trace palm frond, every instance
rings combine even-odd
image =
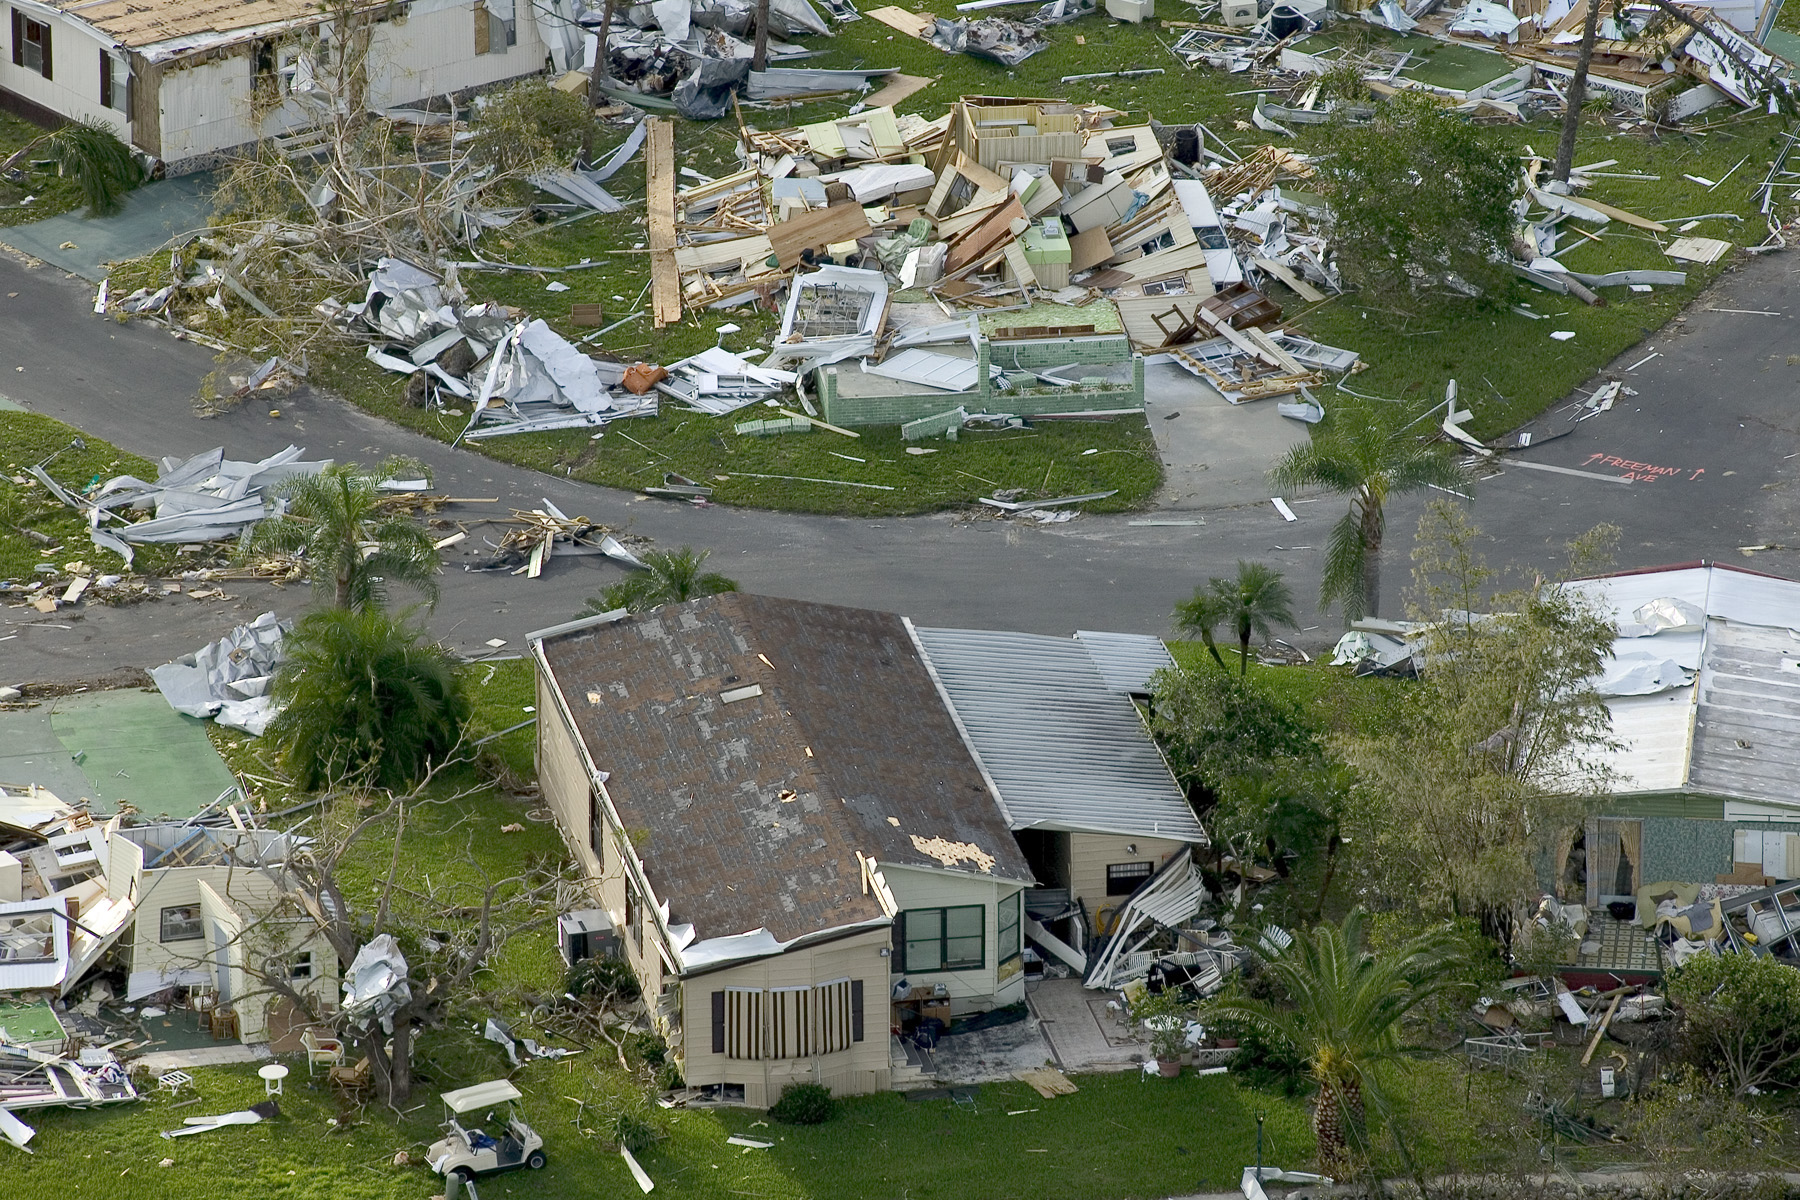
[[[1321,582],[1320,597],[1322,608],[1341,601],[1348,617],[1353,620],[1363,615],[1364,604],[1362,587],[1368,551],[1355,513],[1351,511],[1334,524],[1328,536],[1324,569]]]
[[[43,140],[42,153],[57,165],[60,173],[74,180],[88,207],[88,216],[109,215],[122,209],[124,196],[143,181],[142,170],[130,147],[111,130],[102,125],[86,122],[72,122],[54,131]]]

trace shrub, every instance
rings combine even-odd
[[[1691,958],[1668,978],[1668,993],[1683,1011],[1679,1045],[1685,1061],[1724,1086],[1736,1097],[1759,1088],[1800,1086],[1800,972],[1776,958],[1732,953]]]
[[[615,1147],[628,1150],[636,1154],[646,1150],[664,1135],[657,1120],[640,1098],[612,1111],[606,1119],[603,1127],[608,1138]]]
[[[374,607],[358,612],[336,609],[314,612],[303,618],[286,641],[287,658],[276,675],[272,694],[284,708],[267,729],[270,740],[283,748],[286,765],[303,787],[310,789],[347,782],[399,789],[415,781],[457,747],[470,708],[452,657],[442,648],[424,640],[423,631]]]
[[[836,1102],[828,1089],[818,1084],[802,1083],[785,1086],[776,1104],[768,1110],[770,1117],[779,1122],[796,1125],[817,1125],[830,1120],[836,1113]]]
[[[640,984],[626,962],[612,958],[590,958],[578,962],[570,970],[566,978],[565,991],[576,996],[594,996],[627,1002],[637,999],[641,994]]]

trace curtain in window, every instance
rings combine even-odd
[[[758,989],[725,989],[725,1053],[728,1058],[747,1060],[757,1060],[765,1057],[763,1001],[764,993]]]
[[[819,985],[816,990],[817,1024],[817,1053],[825,1054],[847,1049],[853,1040],[852,980],[845,979]]]
[[[769,992],[770,1003],[769,1058],[790,1059],[810,1057],[813,1053],[813,988],[778,988]]]

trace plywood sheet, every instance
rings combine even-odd
[[[864,99],[863,103],[869,107],[892,107],[936,81],[933,78],[896,74],[888,77],[884,87]]]
[[[865,11],[863,15],[913,37],[925,38],[934,27],[934,20],[928,15],[912,12],[897,6],[886,6]]]
[[[853,202],[798,214],[788,220],[771,225],[766,232],[769,243],[783,269],[789,269],[798,263],[802,251],[868,236],[872,231],[863,208]]]

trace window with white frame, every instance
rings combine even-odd
[[[103,48],[99,53],[99,74],[100,90],[99,101],[101,106],[123,112],[129,112],[130,90],[130,75],[128,63]]]
[[[291,958],[288,973],[291,981],[310,980],[313,976],[314,963],[312,951],[301,951],[295,953]]]
[[[160,914],[160,941],[164,943],[199,939],[204,936],[201,912],[197,905],[163,907]]]
[[[33,20],[17,8],[10,9],[11,25],[12,62],[49,80],[53,78],[52,32],[50,24]]]

